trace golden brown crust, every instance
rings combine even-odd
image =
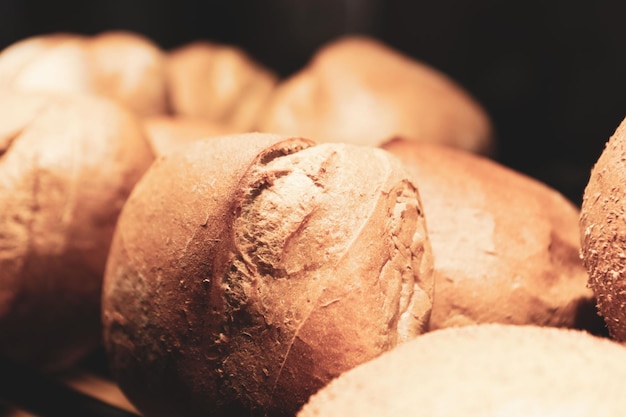
[[[626,123],[623,121],[607,143],[601,155],[592,170],[588,184],[584,192],[580,221],[581,256],[590,276],[589,283],[597,298],[599,312],[603,316],[612,336],[621,341],[626,341],[626,318],[624,307],[626,303],[626,286],[624,276],[626,268],[626,229],[622,226],[626,218],[624,204],[626,189],[624,185],[624,162],[626,158]]]
[[[123,389],[142,412],[156,416],[177,413],[189,415],[293,415],[309,395],[342,372],[424,331],[430,309],[432,290],[432,261],[417,191],[405,177],[400,162],[380,150],[333,144],[314,146],[310,141],[271,135],[251,134],[196,142],[158,160],[133,193],[121,217],[106,273],[104,296],[105,335],[114,370]]]
[[[117,31],[107,31],[94,36],[84,36],[67,33],[48,34],[30,37],[15,43],[0,52],[0,87],[29,92],[82,93],[95,94],[118,100],[140,115],[160,114],[166,112],[165,56],[158,46],[145,37],[131,32]]]
[[[168,90],[173,114],[204,119],[214,122],[230,125],[243,132],[249,131],[255,126],[261,110],[278,81],[273,73],[256,62],[239,48],[205,41],[197,41],[182,46],[171,51],[168,56]]]
[[[373,145],[378,145],[395,136],[403,136],[413,140],[443,143],[482,153],[490,153],[493,149],[492,130],[489,119],[479,104],[449,78],[424,64],[411,59],[372,39],[364,37],[346,37],[330,43],[319,50],[304,69],[279,85],[266,108],[259,124],[260,131],[315,137],[320,141],[333,141]]]
[[[586,286],[587,274],[579,258],[578,209],[557,192],[545,185],[485,158],[455,149],[438,145],[397,139],[382,146],[402,160],[420,190],[435,260],[436,280],[436,294],[430,323],[431,329],[488,322],[572,327],[597,325],[592,292]]]
[[[0,108],[8,108],[19,102],[25,112],[19,125],[12,122],[10,140],[1,140],[0,163],[0,350],[4,354],[20,360],[28,360],[30,364],[58,368],[74,362],[100,342],[99,312],[102,275],[117,216],[126,197],[135,183],[152,160],[152,154],[135,117],[114,103],[93,97],[32,96],[32,103],[28,104],[29,96],[3,92],[0,96]]]
[[[298,417],[342,417],[346,416],[377,417],[406,417],[410,416],[459,417],[539,416],[546,417],[577,416],[594,416],[621,417],[626,406],[626,388],[622,382],[626,376],[626,349],[617,343],[578,331],[545,327],[489,324],[445,329],[427,333],[381,356],[342,375],[312,397],[304,408],[298,413]]]

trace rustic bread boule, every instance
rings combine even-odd
[[[103,297],[105,340],[114,375],[128,397],[145,416],[235,416],[292,416],[310,395],[340,373],[370,359],[424,331],[432,303],[432,261],[418,194],[397,159],[379,149],[339,144],[315,145],[309,140],[264,134],[247,134],[194,142],[158,159],[132,193],[120,217],[107,267]]]
[[[625,207],[626,193],[625,177],[626,145],[626,118],[618,127],[607,143],[591,172],[589,180],[584,192],[580,220],[581,256],[590,276],[589,283],[597,298],[597,307],[604,319],[612,336],[622,342],[626,342],[626,283],[625,279],[626,263],[626,229],[623,224],[626,219]]]
[[[626,406],[626,349],[615,342],[580,331],[547,327],[486,324],[433,331],[418,337],[371,361],[343,374],[313,396],[298,414],[298,417],[406,417],[410,416],[453,417],[622,417]]]
[[[277,82],[277,78],[272,72],[256,62],[241,49],[231,46],[205,41],[195,41],[172,50],[167,54],[168,68],[168,90],[172,112],[176,115],[205,119],[214,122],[229,125],[243,132],[251,130],[256,123],[261,110]]]
[[[332,141],[373,145],[378,145],[394,136],[403,136],[412,140],[442,143],[481,153],[492,153],[495,147],[490,120],[481,106],[451,79],[431,67],[410,58],[373,39],[362,36],[349,36],[331,42],[320,49],[304,69],[278,85],[260,119],[258,127],[260,131],[312,137],[319,141]]]
[[[107,31],[94,36],[87,36],[69,33],[56,33],[33,36],[14,43],[0,52],[0,88],[31,92],[78,93],[96,94],[120,101],[137,113],[144,116],[164,113],[166,109],[166,80],[165,53],[150,40],[136,33],[125,31]]]
[[[429,329],[490,322],[588,328],[601,334],[603,327],[595,312],[593,293],[586,286],[588,276],[579,257],[578,218],[579,210],[559,193],[546,185],[483,157],[442,145],[395,139],[381,146],[401,159],[420,190],[435,262],[436,290]]]
[[[100,309],[101,284],[107,255],[119,211],[134,184],[152,161],[153,155],[144,137],[141,126],[135,116],[116,103],[97,97],[40,95],[0,91],[0,173],[0,354],[37,366],[53,369],[69,366],[101,342]]]

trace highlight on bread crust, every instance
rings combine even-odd
[[[298,417],[342,417],[346,416],[375,417],[422,416],[441,417],[494,417],[511,416],[554,417],[568,416],[585,417],[599,416],[621,417],[626,403],[626,388],[622,382],[626,376],[626,349],[621,345],[605,338],[599,338],[582,331],[546,327],[485,324],[433,331],[418,337],[369,362],[343,374],[313,396],[298,414]]]
[[[0,353],[33,366],[57,369],[72,364],[101,343],[100,306],[101,286],[105,263],[118,214],[131,189],[152,161],[153,156],[135,116],[114,102],[98,97],[39,95],[2,91],[0,95],[0,171]]]
[[[480,104],[450,78],[425,64],[412,59],[371,38],[351,36],[333,41],[321,48],[301,71],[278,85],[264,111],[258,126],[260,131],[314,137],[319,141],[332,141],[372,145],[376,146],[395,136],[402,136],[412,140],[443,143],[479,153],[491,153],[495,150],[491,122]]]
[[[595,311],[593,294],[586,286],[588,277],[579,257],[578,219],[579,210],[558,192],[537,181],[478,155],[440,145],[396,139],[381,146],[400,158],[420,190],[435,262],[436,293],[430,323],[430,329],[491,322],[585,328],[601,334],[603,327]]]
[[[590,276],[589,283],[597,298],[597,307],[603,317],[612,336],[620,341],[626,341],[626,314],[624,308],[626,304],[626,229],[623,224],[626,219],[624,204],[626,194],[624,162],[626,158],[626,122],[622,121],[608,142],[592,170],[583,197],[580,220],[581,256]]]
[[[57,33],[33,36],[14,43],[0,52],[0,87],[29,92],[66,93],[84,93],[101,95],[121,102],[140,115],[160,114],[166,112],[166,79],[165,56],[163,51],[150,40],[136,33],[124,31],[107,31],[94,36],[86,36],[70,33]]]
[[[271,71],[255,61],[240,48],[207,41],[197,41],[178,47],[167,54],[168,68],[168,91],[173,114],[188,117],[204,119],[213,122],[232,126],[241,132],[250,131],[256,124],[261,111],[277,82],[277,77]]]
[[[312,393],[341,373],[424,331],[432,303],[432,260],[418,193],[406,176],[400,162],[382,150],[341,144],[315,145],[309,140],[260,134],[248,134],[194,142],[158,160],[134,190],[121,215],[107,268],[103,299],[105,338],[113,372],[125,393],[145,416],[188,415],[242,416],[293,415]]]

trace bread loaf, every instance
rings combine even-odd
[[[260,112],[278,80],[271,71],[255,61],[241,49],[231,46],[205,41],[197,41],[178,47],[168,53],[168,91],[173,114],[188,117],[204,119],[214,123],[230,125],[242,132],[249,131],[256,125]]]
[[[626,376],[626,351],[624,347],[605,338],[598,338],[581,331],[544,327],[489,324],[446,329],[430,332],[342,375],[312,397],[307,405],[298,413],[298,417],[398,417],[419,416],[442,417],[501,417],[508,416],[543,417],[596,417],[621,417],[626,406],[626,387],[622,382]]]
[[[371,38],[351,36],[334,40],[320,49],[305,68],[279,85],[273,94],[259,122],[259,131],[313,137],[320,141],[332,141],[373,145],[379,145],[395,136],[402,136],[412,140],[442,143],[481,153],[491,153],[494,149],[494,139],[490,120],[480,104],[450,78],[425,64],[412,59]]]
[[[550,326],[579,327],[601,333],[603,327],[595,311],[593,293],[586,286],[588,277],[579,257],[578,219],[579,210],[563,196],[546,185],[483,157],[446,146],[397,139],[384,144],[383,148],[400,158],[420,190],[435,261],[436,291],[430,323],[430,330],[454,326],[493,322],[512,324],[532,324]]]
[[[14,43],[0,52],[0,88],[30,92],[83,93],[100,95],[119,101],[140,115],[160,114],[166,112],[166,79],[165,56],[159,47],[150,40],[135,33],[123,31],[107,31],[94,36],[87,36],[70,33],[57,33],[34,36]]]
[[[158,159],[134,190],[121,215],[107,267],[103,299],[105,339],[114,374],[128,397],[145,416],[236,416],[292,416],[309,396],[341,373],[424,331],[432,303],[432,259],[417,189],[406,176],[399,161],[380,149],[338,144],[315,145],[310,140],[259,134],[249,134],[194,142]]]
[[[0,91],[0,231],[0,354],[37,366],[53,369],[63,368],[75,362],[101,342],[100,307],[101,287],[105,264],[117,217],[126,198],[153,158],[139,123],[131,113],[115,103],[96,97],[39,95]]]
[[[603,317],[612,336],[622,342],[626,341],[626,283],[625,279],[626,261],[626,230],[623,223],[626,219],[624,200],[626,200],[626,194],[624,161],[626,160],[626,121],[622,121],[606,145],[591,172],[589,180],[584,192],[580,221],[581,256],[589,274],[589,284],[596,296],[598,310]]]

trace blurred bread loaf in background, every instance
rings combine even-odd
[[[587,286],[588,276],[579,256],[580,246],[578,227],[579,209],[557,191],[546,185],[484,157],[439,144],[423,143],[398,138],[381,145],[385,149],[401,159],[420,190],[435,261],[436,293],[430,324],[431,330],[453,326],[484,323],[527,324],[583,328],[595,332],[603,332],[603,326],[597,318],[593,293]]]
[[[107,31],[93,36],[65,33],[46,34],[30,37],[17,42],[2,50],[0,54],[0,88],[34,92],[85,93],[101,95],[121,102],[140,115],[149,115],[165,113],[167,109],[166,92],[166,73],[164,52],[151,40],[137,33],[125,31]]]
[[[372,38],[352,36],[338,39],[320,47],[305,67],[279,84],[261,117],[257,128],[262,131],[316,138],[316,140],[364,144],[377,146],[396,135],[412,140],[446,144],[478,153],[489,154],[495,152],[494,130],[487,114],[480,104],[452,79],[426,64],[413,59]]]
[[[230,125],[242,132],[254,130],[260,112],[277,82],[277,77],[273,72],[256,62],[241,48],[205,41],[197,41],[177,47],[167,53],[167,81],[172,114],[208,120],[215,123]]]
[[[129,399],[146,415],[292,416],[308,397],[339,374],[426,331],[432,304],[433,279],[432,256],[418,192],[399,160],[381,149],[345,144],[316,144],[308,139],[253,133],[197,141],[158,159],[134,189],[120,217],[108,262],[103,294],[103,315],[106,345],[113,372]]]
[[[117,217],[133,186],[152,162],[153,155],[141,125],[135,115],[116,102],[97,96],[44,94],[0,90],[0,178],[0,354],[44,369],[60,369],[74,364],[101,343],[100,297],[104,269]]]

